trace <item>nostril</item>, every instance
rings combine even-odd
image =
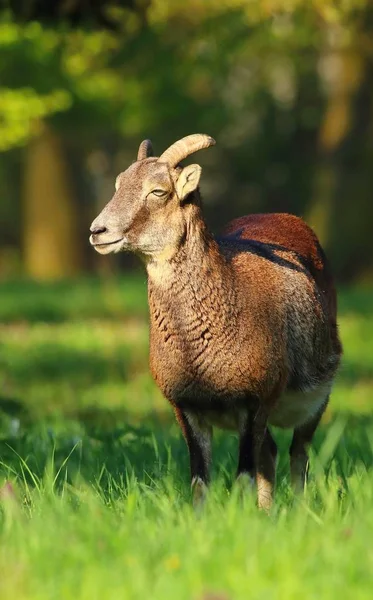
[[[107,230],[107,228],[103,226],[92,226],[90,229],[91,233],[94,234],[98,234],[105,233]]]

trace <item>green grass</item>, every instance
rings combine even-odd
[[[187,451],[170,409],[152,382],[147,368],[147,315],[144,277],[134,275],[117,282],[88,281],[49,285],[15,282],[0,285],[0,539],[0,600],[45,599],[150,599],[211,600],[213,594],[222,600],[259,599],[372,598],[373,578],[373,315],[372,290],[345,290],[340,293],[341,332],[346,354],[329,408],[315,439],[311,456],[311,475],[305,497],[293,499],[289,485],[287,450],[290,438],[288,432],[274,431],[281,453],[274,510],[269,517],[257,512],[252,494],[241,500],[233,483],[238,440],[232,434],[217,432],[214,442],[213,484],[205,510],[196,516],[190,506]]]

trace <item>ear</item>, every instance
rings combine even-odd
[[[184,168],[181,173],[176,184],[176,189],[178,196],[181,201],[185,199],[189,194],[195,190],[198,186],[202,170],[198,164],[193,164]]]

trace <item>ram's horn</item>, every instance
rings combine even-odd
[[[152,156],[153,156],[153,149],[151,141],[148,139],[142,141],[139,147],[137,158],[138,161],[140,161]]]
[[[202,149],[215,145],[215,140],[210,136],[203,134],[194,134],[185,137],[172,144],[161,156],[158,160],[161,162],[167,162],[171,167],[175,167],[184,159],[190,155]]]

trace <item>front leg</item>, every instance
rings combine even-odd
[[[211,459],[212,428],[199,414],[189,411],[184,411],[176,409],[176,416],[182,429],[189,450],[190,462],[191,481],[193,500],[193,504],[196,508],[203,503],[206,496],[207,486],[209,482],[209,474]]]
[[[276,464],[277,448],[273,439],[267,426],[267,412],[261,407],[254,413],[248,412],[242,420],[240,424],[240,434],[239,457],[237,475],[236,479],[253,482],[256,478],[258,502],[258,507],[268,512],[272,505],[276,473]]]
[[[255,463],[254,448],[253,425],[253,416],[250,412],[246,412],[241,415],[239,422],[239,449],[237,473],[236,475],[237,481],[243,488],[247,487],[247,483],[251,488],[255,483]]]

